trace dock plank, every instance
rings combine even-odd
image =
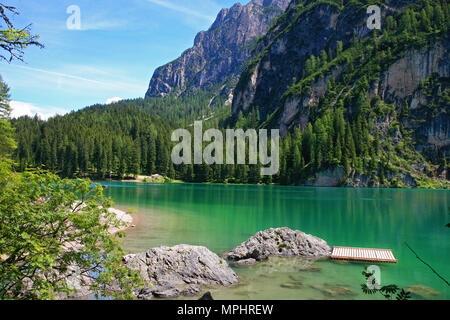
[[[395,257],[392,250],[384,249],[355,248],[349,247],[334,247],[333,252],[331,256],[332,259],[343,260],[361,261],[374,262],[382,262],[397,263],[398,261]]]

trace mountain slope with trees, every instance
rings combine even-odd
[[[180,96],[173,92],[162,98],[135,99],[108,106],[95,106],[44,122],[38,119],[22,118],[13,121],[19,145],[14,157],[20,171],[29,166],[44,166],[66,177],[85,176],[100,178],[122,178],[129,175],[158,173],[186,181],[232,183],[276,183],[285,185],[449,188],[448,160],[450,143],[449,96],[449,5],[443,0],[396,0],[376,3],[382,8],[382,30],[369,30],[366,26],[368,1],[312,0],[293,0],[284,14],[273,22],[266,35],[257,40],[251,61],[242,73],[235,89],[232,108],[227,107],[226,96],[213,102],[215,95],[211,91],[198,89],[195,85],[185,87],[192,90]],[[175,128],[191,128],[193,120],[204,120],[204,128],[279,128],[283,136],[280,153],[280,173],[272,177],[260,177],[260,166],[244,165],[172,165],[170,158],[171,148],[170,135]]]
[[[444,188],[449,183],[447,162],[450,150],[449,85],[449,7],[445,1],[391,1],[374,3],[370,1],[310,1],[294,0],[285,14],[280,17],[266,35],[259,41],[253,60],[242,74],[234,93],[231,123],[241,127],[250,119],[261,119],[255,125],[261,127],[280,128],[287,148],[282,160],[282,171],[292,171],[284,176],[289,184],[372,186],[408,186],[433,185]],[[367,25],[367,6],[377,4],[382,8],[382,30],[368,30]]]

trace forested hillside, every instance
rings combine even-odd
[[[109,106],[95,106],[44,122],[37,119],[23,118],[13,121],[19,145],[15,155],[19,170],[42,165],[64,176],[87,176],[95,178],[121,178],[130,175],[158,173],[187,181],[243,183],[277,183],[289,185],[401,187],[420,187],[447,188],[449,175],[447,161],[450,154],[449,75],[449,7],[447,2],[435,0],[378,2],[383,11],[382,30],[369,30],[366,26],[368,1],[293,0],[285,13],[275,21],[265,36],[260,38],[253,53],[253,60],[242,74],[235,90],[232,108],[226,107],[225,98],[217,100],[211,92],[201,91],[180,97],[150,98],[125,101]],[[171,147],[170,136],[175,128],[191,128],[193,121],[203,119],[205,127],[226,128],[280,128],[283,138],[281,148],[280,173],[273,177],[260,177],[258,165],[173,166],[170,160]]]
[[[232,122],[244,127],[249,121],[261,127],[279,128],[285,137],[281,172],[292,172],[284,175],[287,184],[301,182],[316,185],[394,186],[447,186],[447,161],[450,154],[449,79],[449,7],[446,1],[387,1],[379,4],[383,13],[381,30],[369,30],[366,25],[368,5],[373,5],[373,1],[308,1],[294,0],[285,14],[280,17],[265,37],[260,40],[252,61],[242,75],[234,93]],[[253,119],[261,119],[256,124]]]
[[[44,121],[37,118],[23,117],[12,120],[18,147],[14,154],[14,158],[17,164],[16,169],[22,172],[28,168],[42,167],[65,177],[89,177],[95,179],[119,179],[128,178],[138,175],[147,175],[160,174],[173,179],[177,178],[190,182],[260,183],[262,179],[259,172],[260,166],[216,165],[211,167],[206,165],[188,165],[174,166],[170,158],[171,150],[175,144],[170,141],[172,132],[179,128],[193,129],[192,124],[195,119],[204,119],[204,129],[222,127],[230,113],[221,108],[216,108],[214,114],[202,114],[201,111],[207,110],[210,99],[206,94],[202,98],[198,96],[191,98],[173,98],[175,97],[129,100],[107,106],[97,105],[64,116],[60,116]],[[193,108],[192,114],[180,113],[180,110],[189,110],[193,102],[206,108]],[[263,181],[272,182],[271,178],[267,178]]]
[[[22,171],[29,167],[43,167],[66,177],[85,176],[99,178],[121,178],[128,175],[145,174],[145,175],[160,174],[175,178],[175,173],[170,160],[170,136],[172,131],[178,128],[189,126],[196,119],[208,118],[214,115],[218,120],[224,108],[211,108],[209,95],[200,93],[193,97],[176,98],[171,96],[161,99],[140,99],[124,101],[107,106],[97,105],[64,116],[60,116],[44,121],[37,118],[24,117],[12,120],[12,124],[16,129],[16,138],[19,146],[15,153],[18,169]]]

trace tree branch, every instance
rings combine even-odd
[[[443,281],[448,285],[446,286],[450,286],[449,282],[442,276],[429,265],[429,264],[419,257],[417,253],[411,248],[407,242],[405,242],[405,244],[409,249],[416,257],[416,258],[424,264],[434,273]]]

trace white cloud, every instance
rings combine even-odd
[[[196,11],[192,9],[181,6],[165,0],[146,0],[149,2],[156,5],[175,11],[191,16],[204,19],[209,21],[212,22],[215,20],[215,16],[213,16]]]
[[[59,72],[50,71],[41,69],[18,65],[12,65],[15,67],[27,70],[43,73],[54,76],[63,77],[76,80],[88,82],[101,85],[103,84],[103,82],[73,75],[61,73]]]
[[[118,97],[112,97],[114,98],[110,98],[106,100],[106,105],[107,105],[119,102],[123,100],[122,98]]]
[[[40,107],[30,103],[17,101],[11,101],[10,106],[12,110],[11,115],[12,118],[17,118],[22,116],[26,116],[33,117],[37,114],[41,119],[46,120],[57,115],[62,115],[68,112],[62,109],[51,107]]]
[[[36,74],[47,75],[49,79],[43,79],[52,82],[56,81],[59,86],[61,83],[61,78],[69,80],[73,80],[78,83],[86,83],[92,89],[92,83],[103,88],[112,90],[123,89],[140,92],[145,92],[147,89],[147,87],[136,83],[129,79],[124,79],[123,81],[99,80],[94,79],[76,75],[71,73],[65,72],[60,72],[25,66],[21,65],[13,64],[12,67],[32,72]],[[104,76],[106,72],[99,70],[95,72],[95,68],[87,66],[80,66],[78,71],[90,71],[95,76]],[[119,78],[117,75],[115,78]],[[73,70],[73,66],[71,66]]]
[[[83,31],[100,30],[106,30],[123,28],[126,24],[126,22],[120,21],[100,20],[96,20],[94,18],[92,22],[83,22],[81,25],[81,29],[79,29]]]

